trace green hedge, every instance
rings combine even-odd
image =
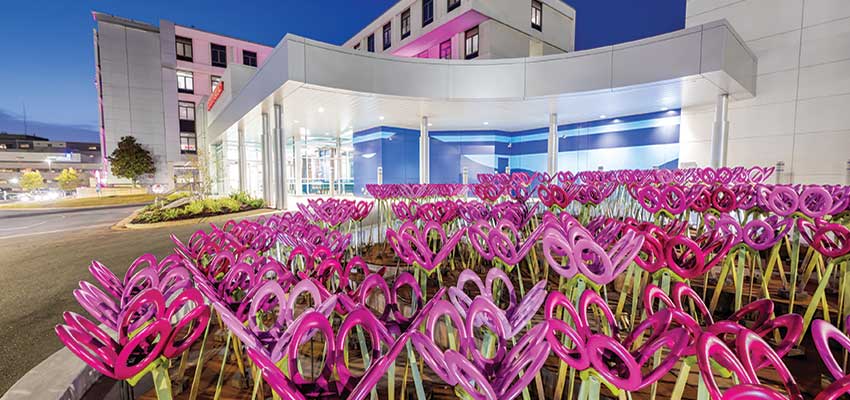
[[[196,199],[183,206],[174,208],[163,208],[168,204],[182,198],[189,197],[189,194],[179,193],[168,196],[165,202],[148,206],[131,222],[137,224],[162,222],[220,215],[256,209],[265,207],[264,199],[254,198],[245,193],[239,192],[226,197],[216,198]]]

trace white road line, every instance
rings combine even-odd
[[[8,228],[0,228],[0,231],[12,231],[16,230],[27,229],[42,225],[46,223],[56,221],[48,219],[37,223],[25,226],[21,226]],[[67,217],[64,215],[60,215],[59,217],[60,219],[64,219]]]
[[[114,225],[114,223],[106,223],[108,224],[93,225],[82,227],[63,229],[50,231],[21,234],[5,236],[0,236],[0,240],[40,235],[57,233],[74,231],[94,228],[107,227]]]

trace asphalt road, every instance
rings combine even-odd
[[[39,211],[26,212],[20,211],[0,212],[0,361],[0,394],[4,393],[25,373],[62,346],[52,329],[61,321],[61,314],[67,310],[85,314],[71,294],[81,280],[93,280],[87,270],[92,260],[99,260],[119,276],[123,276],[133,259],[144,253],[152,253],[159,258],[171,253],[173,246],[168,234],[173,233],[184,239],[197,229],[209,227],[208,222],[221,222],[227,218],[218,217],[202,224],[143,230],[112,231],[109,226],[129,215],[134,207],[96,210],[51,212]]]
[[[106,227],[113,225],[140,207],[138,204],[133,206],[93,208],[89,209],[63,209],[41,210],[0,210],[0,240],[25,237],[50,233],[68,233],[76,230]]]

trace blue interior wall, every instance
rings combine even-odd
[[[359,195],[365,193],[365,185],[377,183],[377,167],[383,167],[383,183],[389,184],[412,183],[419,183],[419,131],[408,129],[389,127],[377,127],[367,130],[354,133],[353,137],[354,153],[353,169],[354,183],[354,193]]]
[[[631,168],[647,169],[655,167],[676,168],[678,164],[680,119],[679,110],[667,111],[602,120],[562,125],[558,127],[559,137],[558,170],[595,170],[600,166],[607,170]],[[461,183],[463,169],[468,167],[470,183],[478,183],[477,175],[504,171],[509,164],[512,172],[542,172],[546,170],[548,127],[514,132],[495,130],[477,131],[430,131],[431,183]],[[384,183],[418,183],[419,131],[392,127],[377,127],[354,134],[355,159],[354,164],[355,193],[361,193],[365,184],[377,182],[376,168],[383,165]]]

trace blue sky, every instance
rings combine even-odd
[[[238,1],[204,0],[89,1],[85,0],[15,0],[5,2],[0,13],[0,130],[18,133],[24,131],[23,110],[25,104],[29,133],[60,140],[97,141],[97,101],[94,83],[94,63],[92,31],[95,25],[90,12],[95,10],[155,24],[162,18],[179,24],[237,37],[273,46],[288,32],[335,44],[341,44],[392,5],[396,0],[264,0]],[[577,11],[576,48],[581,50],[633,40],[683,28],[686,0],[567,0]]]

